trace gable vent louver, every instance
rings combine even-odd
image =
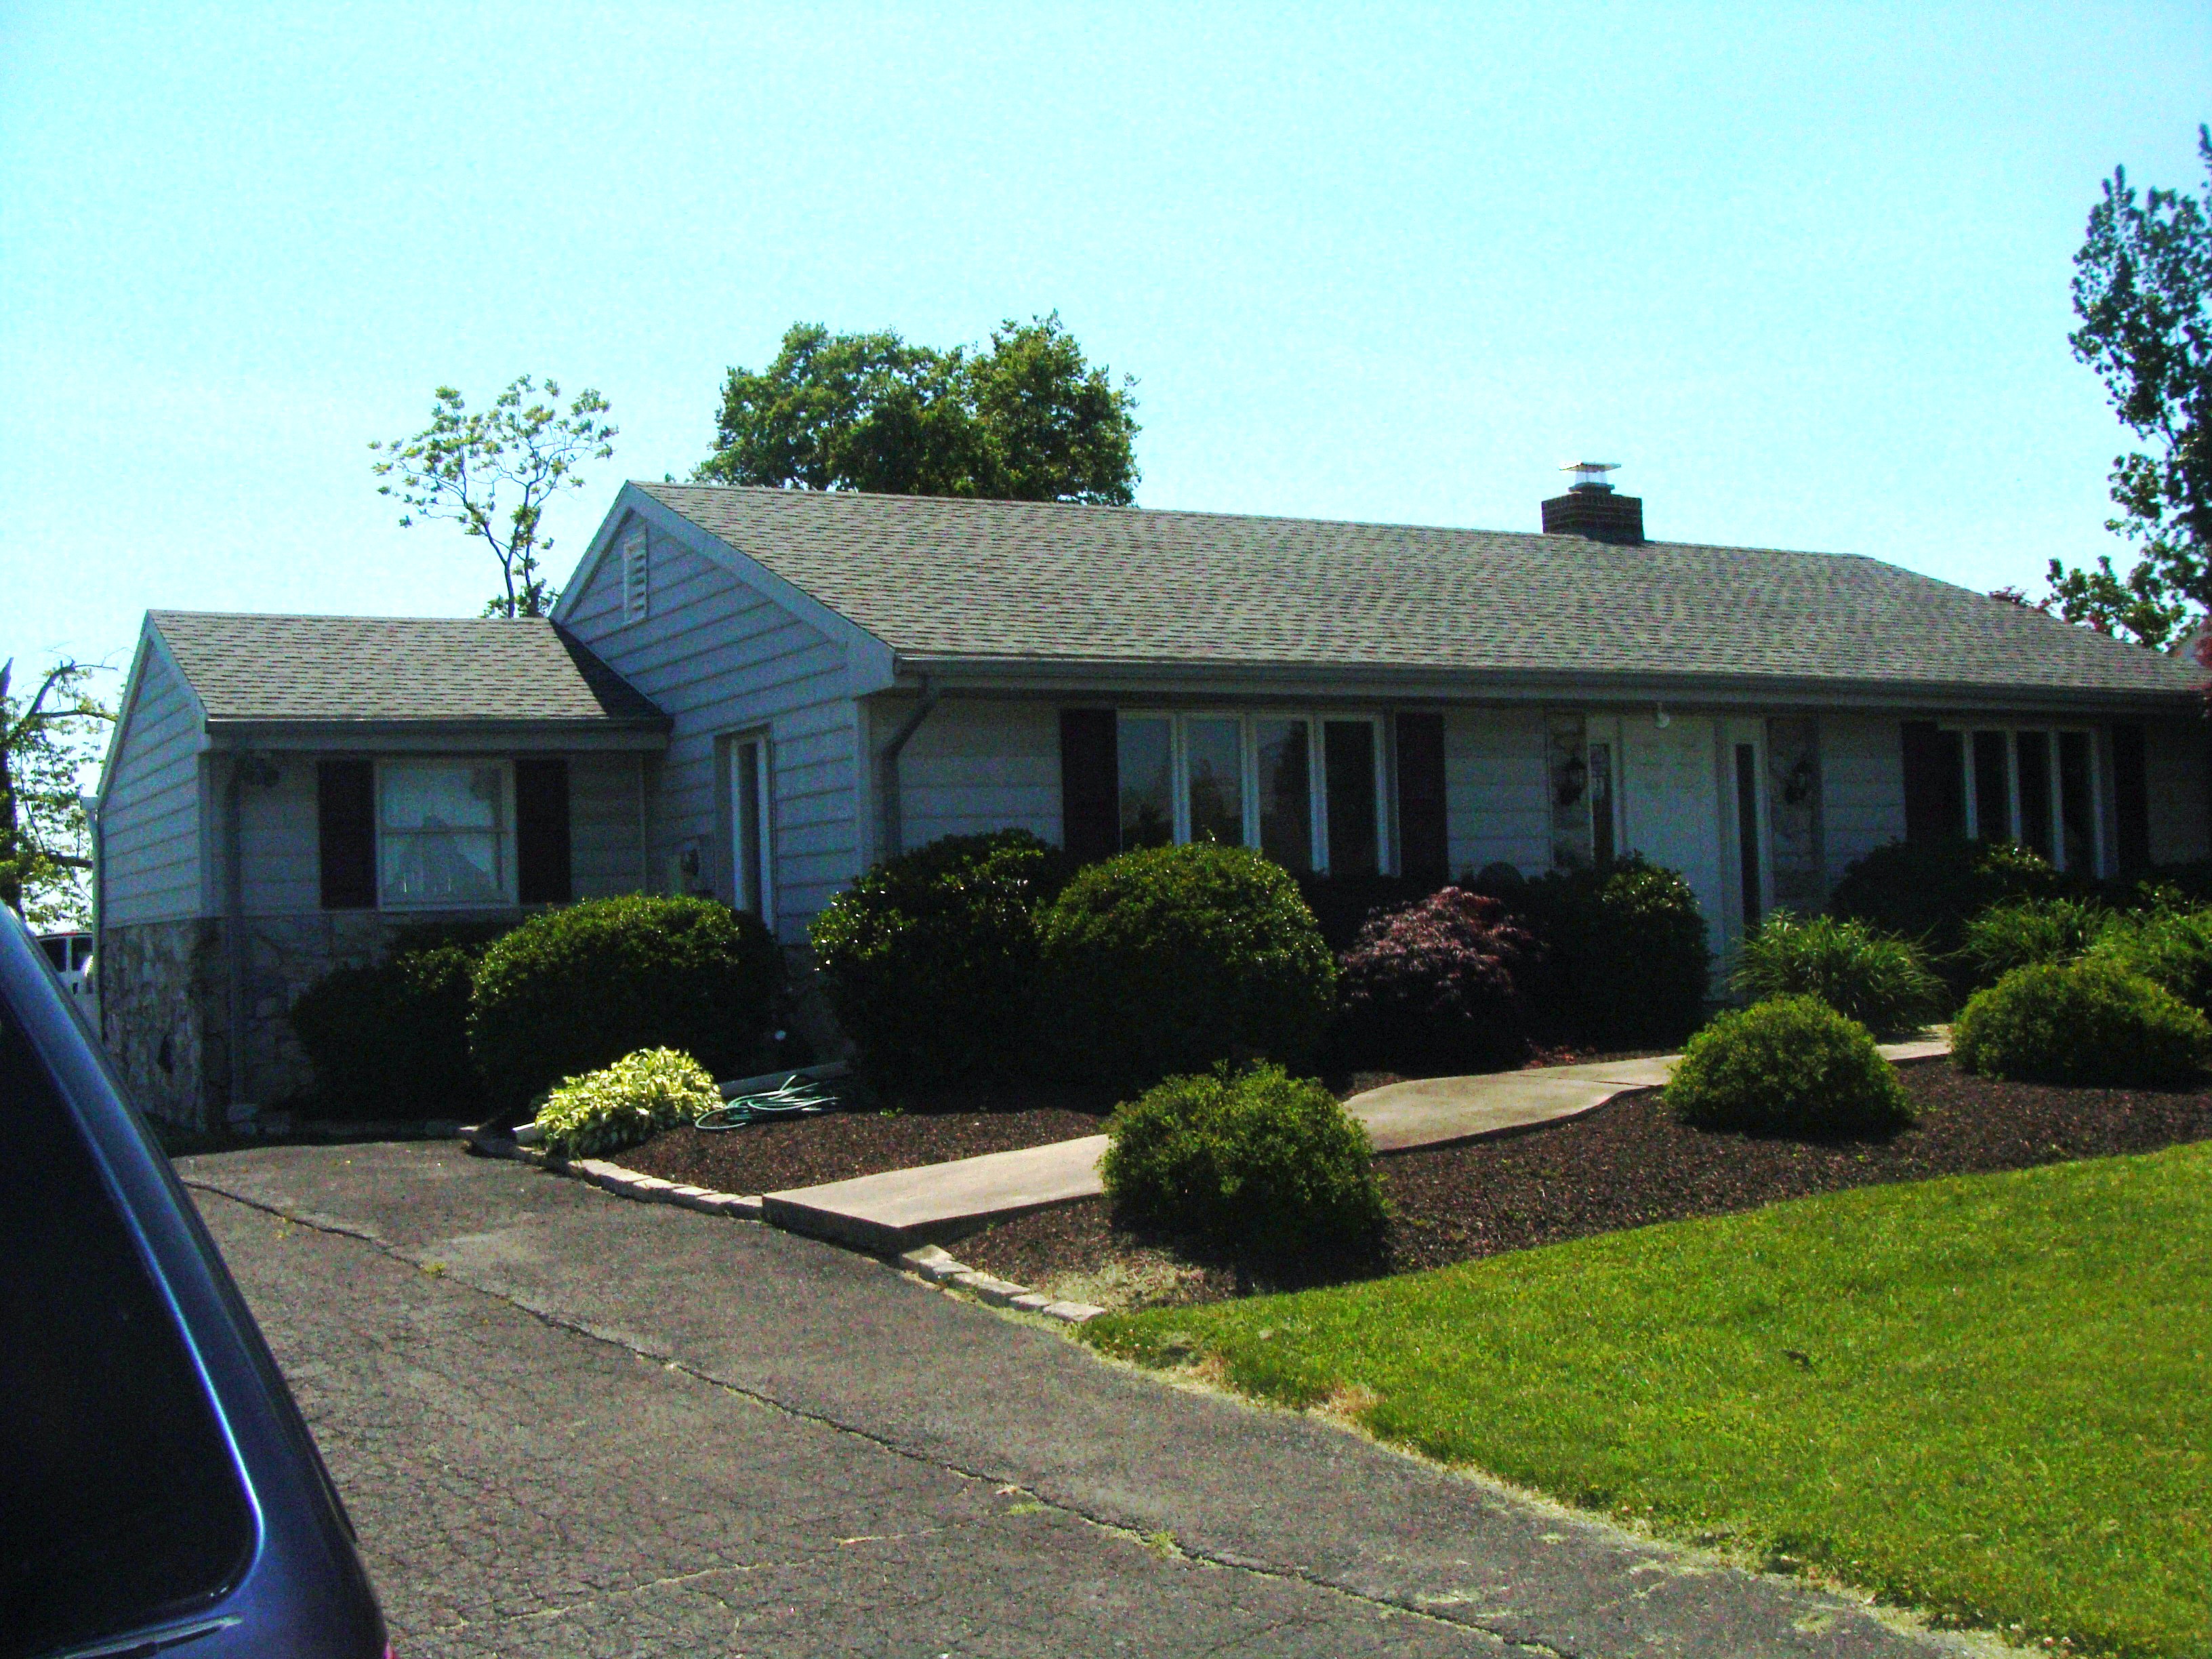
[[[634,532],[624,540],[622,548],[623,599],[625,621],[631,623],[643,620],[648,616],[650,586],[648,538],[643,532]]]

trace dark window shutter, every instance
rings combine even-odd
[[[568,770],[565,757],[517,759],[515,771],[518,897],[522,903],[566,903],[572,898],[572,854]]]
[[[1064,709],[1060,714],[1064,848],[1077,862],[1088,863],[1111,857],[1119,853],[1117,716],[1113,709]]]
[[[1960,732],[1941,731],[1931,722],[1905,722],[1902,726],[1906,840],[1913,843],[1964,836],[1965,832],[1964,751]]]
[[[2149,866],[2150,861],[2146,732],[2139,724],[2118,724],[2112,728],[2112,780],[2117,838],[2116,855],[2118,872],[2124,876],[2137,875]]]
[[[1441,888],[1449,878],[1449,839],[1445,781],[1443,715],[1440,713],[1400,713],[1395,720],[1398,816],[1401,874],[1407,879]]]
[[[374,764],[367,760],[325,760],[317,765],[320,902],[325,909],[374,908],[377,904],[377,889]]]

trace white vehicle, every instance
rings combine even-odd
[[[70,931],[40,935],[38,943],[72,1000],[82,999],[88,1011],[96,993],[93,974],[94,934],[86,931]]]

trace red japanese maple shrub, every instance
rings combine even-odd
[[[1335,1046],[1344,1062],[1414,1074],[1445,1074],[1501,1070],[1520,1064],[1528,1052],[1524,1013],[1516,972],[1537,956],[1538,945],[1495,898],[1450,885],[1417,902],[1371,916],[1342,960],[1340,1023]]]

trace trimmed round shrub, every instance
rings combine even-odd
[[[1665,1103],[1680,1121],[1698,1127],[1762,1134],[1815,1137],[1887,1133],[1913,1121],[1909,1100],[1892,1066],[1881,1056],[1870,1031],[1815,996],[1790,994],[1723,1013],[1691,1040],[1664,1093]]]
[[[2147,978],[2201,1013],[2212,1017],[2212,910],[2159,908],[2110,918],[2088,950],[2091,958],[2109,961]]]
[[[467,1030],[471,985],[477,953],[458,945],[441,945],[424,949],[399,949],[383,963],[337,969],[304,991],[289,1011],[289,1022],[313,1066],[314,1110],[334,1116],[356,1119],[432,1117],[465,1115],[481,1097],[483,1085],[471,1058]]]
[[[1127,853],[1080,870],[1037,920],[1044,977],[1039,1017],[1060,1070],[1068,1077],[1123,1089],[1143,1087],[1168,1074],[1204,1070],[1218,1062],[1266,1059],[1303,1066],[1316,1048],[1333,1006],[1336,966],[1291,877],[1255,851],[1195,843]]]
[[[1830,896],[1827,908],[1832,915],[1865,921],[1880,932],[1914,941],[1933,957],[1948,957],[1962,945],[1968,921],[1993,905],[2057,895],[2062,879],[2045,859],[2015,843],[1952,838],[1929,842],[1896,842],[1875,849],[1848,866]]]
[[[1946,999],[1943,984],[1910,943],[1879,933],[1863,921],[1825,916],[1802,918],[1779,909],[1742,940],[1731,984],[1753,1001],[1793,995],[1811,995],[1878,1034],[1889,1035],[1914,1031],[1941,1013]]]
[[[1013,1074],[1030,1046],[1039,966],[1036,912],[1063,886],[1070,871],[1065,854],[1024,830],[942,839],[866,872],[817,915],[811,933],[826,994],[867,1079],[892,1091]]]
[[[1678,873],[1634,856],[1594,868],[1550,872],[1529,880],[1504,866],[1486,872],[1478,886],[1498,897],[1534,936],[1541,954],[1526,964],[1522,987],[1534,1032],[1547,1040],[1595,1048],[1654,1048],[1678,1042],[1702,1023],[1711,991],[1711,961],[1706,924],[1687,882]]]
[[[1225,1066],[1208,1074],[1170,1078],[1115,1110],[1108,1125],[1109,1144],[1099,1170],[1119,1220],[1130,1225],[1190,1239],[1246,1258],[1280,1261],[1313,1254],[1361,1251],[1378,1241],[1387,1214],[1366,1131],[1318,1082],[1293,1078],[1278,1066],[1264,1065],[1233,1075]]]
[[[702,1113],[722,1104],[721,1096],[711,1075],[691,1056],[670,1048],[639,1050],[604,1068],[564,1080],[551,1091],[534,1119],[544,1133],[541,1144],[548,1152],[564,1157],[591,1157],[641,1144],[661,1130],[695,1121]]]
[[[737,1075],[760,1057],[785,968],[779,946],[757,919],[708,899],[641,895],[586,902],[534,916],[491,946],[477,969],[471,993],[469,1031],[471,1051],[496,1104],[507,1111],[522,1107],[559,1079],[582,1074],[640,1049],[666,1047],[683,1050],[718,1076]]]
[[[1969,969],[1976,988],[1990,986],[2018,967],[2070,961],[2087,951],[2112,921],[2111,914],[2094,902],[2066,897],[2020,899],[1990,907],[1966,921],[1960,956]]]
[[[2162,1087],[2187,1082],[2212,1052],[2212,1028],[2202,1014],[2149,980],[2110,960],[2091,957],[2070,963],[2038,964],[2016,969],[1971,999],[1953,1026],[1954,1054],[1966,1070],[2011,1080],[2125,1087]]]
[[[1534,951],[1533,938],[1509,917],[1498,899],[1449,886],[1413,904],[1375,915],[1341,961],[1339,985],[1340,1012],[1333,1047],[1348,1063],[1380,1065],[1403,1073],[1455,1073],[1506,1069],[1527,1055],[1524,1013],[1515,973]]]

